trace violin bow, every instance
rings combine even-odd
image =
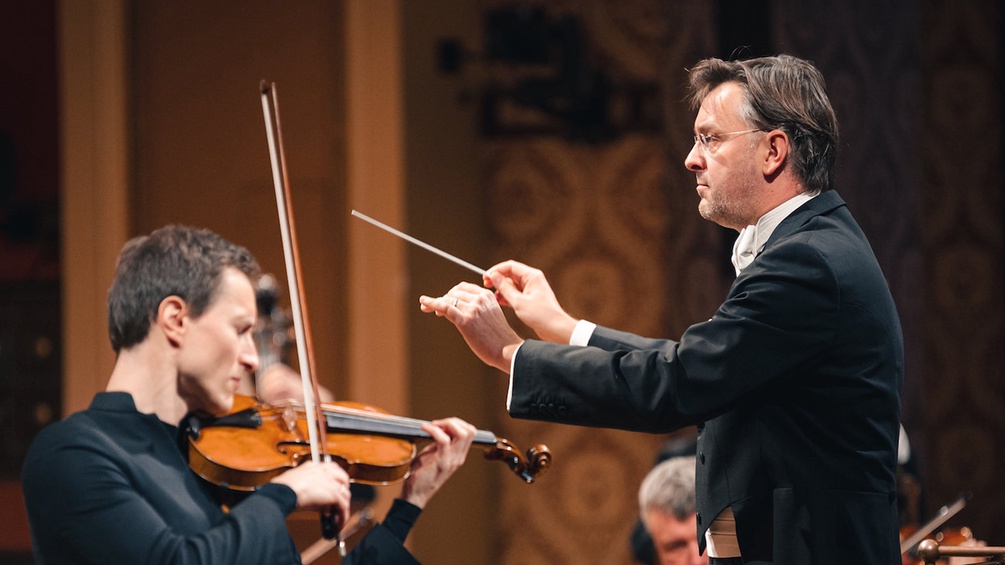
[[[963,509],[966,505],[967,501],[970,497],[970,493],[966,492],[961,494],[953,503],[941,507],[934,518],[922,526],[911,536],[902,542],[900,548],[902,556],[916,546],[927,536],[938,528]]]
[[[316,376],[312,340],[308,321],[301,269],[286,164],[275,83],[262,80],[259,85],[271,160],[290,296],[306,415],[312,459],[316,461],[330,461],[326,443],[326,434],[320,433],[321,409],[319,402],[319,387]],[[338,540],[340,553],[345,556],[344,544],[340,538],[333,511],[330,509],[321,513],[321,525],[324,538]]]

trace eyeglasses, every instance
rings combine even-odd
[[[711,152],[712,142],[724,141],[727,136],[731,137],[765,130],[757,128],[739,131],[711,134],[698,133],[693,136],[694,142],[695,144],[699,144],[706,152]]]

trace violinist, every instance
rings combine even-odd
[[[202,563],[281,564],[302,562],[286,528],[286,516],[296,509],[332,509],[338,524],[346,523],[350,505],[349,476],[338,464],[308,461],[283,472],[225,512],[214,498],[212,489],[188,468],[185,430],[180,424],[191,414],[218,416],[230,411],[241,377],[255,370],[259,362],[252,335],[257,313],[252,281],[259,269],[250,252],[206,230],[171,225],[128,242],[121,252],[108,298],[110,339],[117,358],[105,391],[97,394],[88,408],[44,429],[33,442],[22,468],[22,482],[37,563]],[[418,563],[402,544],[423,506],[465,460],[476,429],[455,417],[422,425],[434,440],[413,460],[411,474],[382,524],[372,529],[342,562],[347,564]]]

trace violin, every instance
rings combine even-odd
[[[304,402],[273,405],[261,404],[246,396],[236,397],[232,411],[218,419],[189,418],[189,466],[200,477],[231,492],[251,491],[305,460],[338,462],[347,472],[351,481],[372,484],[387,484],[405,479],[419,450],[417,444],[432,439],[422,428],[422,421],[390,415],[370,406],[354,403],[321,403],[316,375],[310,327],[307,319],[302,277],[284,153],[275,84],[263,80],[259,85],[273,174],[291,303]],[[527,451],[526,458],[506,440],[479,430],[473,444],[486,448],[486,458],[503,461],[527,483],[551,466],[551,455],[546,446],[538,445]],[[333,507],[319,512],[324,538],[338,542],[341,553],[344,549]]]
[[[189,463],[192,470],[205,480],[224,489],[241,492],[253,491],[279,474],[311,458],[308,424],[304,406],[297,402],[286,402],[279,405],[263,404],[248,396],[235,395],[234,407],[230,413],[218,418],[189,418]],[[366,403],[344,402],[321,403],[327,455],[345,469],[353,482],[376,485],[391,484],[405,479],[422,443],[432,439],[422,428],[423,420],[390,415]],[[509,441],[484,430],[477,430],[472,447],[483,448],[486,459],[503,461],[518,477],[530,484],[550,467],[552,456],[547,447],[540,444],[530,448],[524,455]]]

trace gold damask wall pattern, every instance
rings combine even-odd
[[[537,2],[551,17],[574,15],[584,24],[591,63],[616,77],[660,83],[666,134],[626,136],[609,143],[592,145],[545,137],[532,140],[491,140],[486,147],[485,165],[488,206],[496,245],[492,255],[517,259],[543,269],[569,313],[607,325],[651,336],[668,336],[711,314],[726,288],[715,255],[721,251],[720,231],[698,217],[693,175],[684,169],[683,160],[689,149],[693,116],[682,102],[686,66],[709,53],[710,4],[636,0],[627,1],[568,1]],[[666,437],[529,422],[503,421],[504,435],[541,438],[555,453],[556,465],[535,487],[535,496],[528,498],[522,486],[502,481],[499,551],[501,564],[631,564],[627,540],[637,517],[637,489]],[[510,3],[490,2],[488,7]]]
[[[1003,250],[1002,95],[1002,3],[995,1],[958,2],[926,0],[923,5],[924,125],[923,243],[927,262],[924,275],[928,297],[925,321],[925,428],[929,500],[933,505],[951,500],[964,490],[974,494],[958,522],[971,527],[977,537],[999,546],[1005,538],[1005,492],[1000,481],[1005,459],[1005,413],[1002,409],[1005,392],[1003,345],[1005,326],[1003,296]],[[976,132],[975,142],[961,142],[961,132]]]
[[[1005,494],[997,478],[1005,458],[1001,441],[1005,423],[1002,413],[1003,373],[1002,235],[1001,106],[1001,3],[990,0],[970,2],[929,1],[859,2],[850,6],[821,1],[780,0],[773,3],[775,40],[778,49],[814,60],[826,76],[843,132],[837,175],[838,188],[868,235],[890,283],[904,327],[906,361],[901,413],[916,457],[921,461],[928,517],[965,490],[975,495],[958,521],[993,543],[1005,538]],[[979,144],[956,142],[963,131],[982,132]]]
[[[903,417],[924,468],[929,514],[964,489],[976,494],[962,518],[991,543],[1005,541],[1005,491],[997,483],[1003,461],[1003,360],[1001,110],[1001,4],[995,0],[959,3],[946,0],[836,3],[822,1],[779,0],[770,2],[773,50],[813,60],[824,73],[842,128],[836,185],[869,237],[891,285],[904,327],[906,358]],[[660,81],[664,113],[663,135],[622,137],[608,144],[584,145],[553,138],[488,141],[483,165],[496,257],[512,257],[543,268],[565,307],[576,316],[646,335],[672,337],[715,311],[731,281],[722,256],[731,235],[697,216],[693,176],[681,164],[691,146],[692,112],[683,105],[685,69],[702,57],[717,55],[715,2],[640,0],[556,0],[535,2],[553,16],[573,14],[583,23],[592,64],[634,79]],[[636,515],[636,489],[665,438],[513,420],[501,422],[504,435],[541,438],[556,453],[556,466],[535,488],[538,496],[524,497],[519,485],[501,481],[499,552],[503,564],[630,563],[626,539]],[[512,2],[486,1],[486,9]]]

